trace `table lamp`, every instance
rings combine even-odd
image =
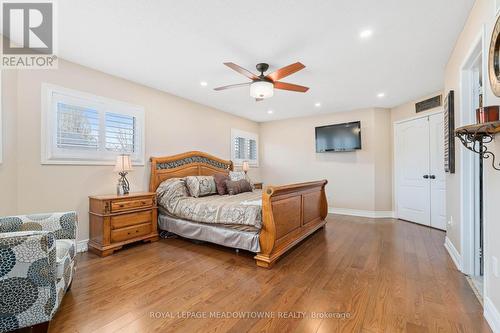
[[[243,161],[242,168],[242,169],[245,173],[246,175],[249,169],[249,165],[248,161]]]
[[[123,154],[117,156],[116,163],[114,171],[119,173],[120,177],[118,181],[117,188],[117,195],[125,195],[129,194],[130,187],[127,179],[126,178],[128,171],[132,171],[132,165],[131,160],[129,155]]]

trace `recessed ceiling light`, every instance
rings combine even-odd
[[[272,110],[268,110],[267,113],[269,114],[273,114],[274,111]]]
[[[378,98],[382,98],[385,97],[385,93],[378,93],[377,96]]]
[[[208,85],[209,84],[205,81],[201,81],[200,84],[200,85],[204,87]]]
[[[368,29],[361,31],[359,36],[361,37],[359,38],[367,38],[371,36],[372,36],[373,32],[372,30]]]
[[[317,102],[313,105],[316,107],[321,107],[321,103],[319,102]]]

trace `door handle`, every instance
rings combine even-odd
[[[429,179],[429,175],[424,175],[423,178],[425,179]]]
[[[428,178],[432,179],[436,179],[436,176],[434,175],[430,175],[430,177]]]

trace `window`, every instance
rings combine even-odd
[[[258,135],[256,134],[243,131],[236,129],[231,129],[231,158],[233,162],[237,165],[242,165],[243,161],[248,161],[251,166],[258,166]]]
[[[44,84],[42,88],[43,103],[42,134],[42,164],[115,164],[116,154],[130,154],[134,165],[144,165],[144,110],[140,107],[51,85]]]

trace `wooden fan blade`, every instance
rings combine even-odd
[[[274,88],[277,89],[293,91],[298,92],[306,92],[310,89],[308,87],[282,82],[274,82]]]
[[[249,83],[244,83],[229,85],[215,88],[213,89],[217,91],[224,90],[234,88],[246,86],[248,86],[252,84],[252,82],[247,82]]]
[[[259,80],[259,78],[255,75],[249,71],[243,68],[242,67],[231,62],[227,62],[223,64],[225,65],[239,73],[247,77],[252,80]]]
[[[271,79],[273,81],[277,81],[294,73],[301,70],[302,69],[306,66],[299,62],[296,62],[296,63],[286,66],[268,75],[267,78]]]
[[[257,102],[262,101],[265,99],[263,98],[255,98],[256,103]]]

